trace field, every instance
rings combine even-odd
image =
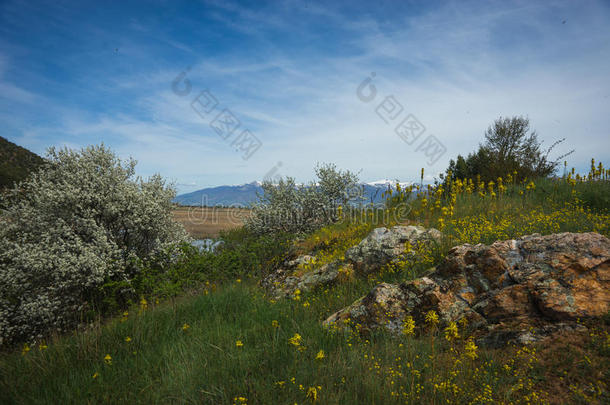
[[[346,274],[343,283],[277,300],[265,295],[259,284],[260,275],[275,268],[288,256],[313,253],[320,265],[343,256],[347,248],[357,243],[375,227],[395,225],[392,204],[398,204],[412,194],[410,189],[390,192],[388,215],[379,221],[371,217],[340,221],[298,238],[282,240],[270,235],[251,235],[242,229],[233,229],[225,235],[226,245],[218,254],[199,255],[164,271],[160,293],[144,292],[140,301],[105,322],[94,322],[88,330],[26,343],[0,354],[0,403],[66,403],[353,404],[469,404],[560,404],[564,403],[597,404],[609,403],[610,315],[585,325],[588,329],[530,346],[510,346],[500,349],[477,347],[469,337],[467,325],[459,325],[454,333],[432,321],[417,325],[418,333],[406,329],[397,337],[381,331],[361,335],[356,329],[325,329],[320,322],[366,293],[379,282],[397,283],[415,277],[438,263],[452,245],[463,243],[486,243],[532,233],[583,232],[595,231],[610,236],[609,184],[606,180],[580,181],[542,179],[526,184],[511,182],[494,187],[453,184],[445,196],[440,190],[409,201],[408,221],[444,230],[448,243],[422,253],[419,260],[390,267],[373,277],[359,278]],[[219,230],[237,226],[235,216],[243,220],[247,212],[205,209],[197,211],[185,207],[176,212],[187,225],[199,218],[199,235],[211,235]],[[188,292],[175,288],[174,279],[187,281]]]
[[[173,212],[174,218],[183,225],[189,234],[196,239],[211,238],[218,237],[221,231],[237,228],[242,226],[249,214],[249,210],[244,208],[199,207],[176,207]]]

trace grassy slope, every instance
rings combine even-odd
[[[609,354],[601,326],[596,329],[601,337],[582,336],[579,345],[562,349],[563,360],[552,352],[541,358],[533,352],[517,354],[516,348],[499,351],[479,351],[476,361],[464,356],[464,340],[455,341],[456,355],[441,335],[394,338],[382,334],[363,340],[354,335],[325,331],[320,325],[322,315],[349,303],[360,294],[356,286],[345,287],[298,301],[270,302],[262,298],[258,289],[250,280],[224,286],[208,295],[185,297],[174,303],[165,303],[138,315],[134,312],[125,322],[117,320],[97,330],[62,338],[44,350],[34,347],[25,356],[18,352],[2,356],[0,402],[9,403],[233,403],[235,397],[246,397],[249,403],[272,404],[307,403],[307,389],[316,387],[319,403],[402,403],[407,399],[412,403],[450,400],[454,403],[464,403],[477,397],[498,401],[521,401],[563,377],[588,396],[593,396],[609,373],[604,368]],[[580,396],[564,387],[555,388],[556,402],[564,402],[558,395],[562,390],[575,401]],[[296,332],[302,336],[302,352],[288,342]],[[433,386],[449,382],[450,394]],[[324,350],[325,358],[315,360],[320,350]],[[108,353],[112,358],[110,366],[103,359]],[[553,368],[543,368],[548,362],[553,362]],[[272,325],[273,319],[278,321],[279,329]],[[236,347],[236,340],[243,342],[243,347]],[[454,367],[457,358],[462,362]]]
[[[460,338],[451,343],[445,340],[443,332],[431,327],[419,337],[392,337],[384,334],[362,337],[349,333],[326,331],[321,326],[321,321],[334,311],[348,305],[378,282],[402,280],[438,261],[449,244],[429,253],[426,263],[392,268],[371,280],[353,279],[331,290],[319,291],[291,300],[273,302],[263,296],[254,279],[227,282],[215,289],[208,286],[198,294],[155,305],[137,314],[139,308],[133,308],[124,323],[119,318],[91,331],[53,339],[43,351],[33,346],[28,353],[8,352],[0,355],[0,403],[239,403],[242,396],[248,403],[273,404],[312,403],[336,404],[371,403],[493,403],[508,402],[537,403],[541,398],[553,402],[602,403],[610,401],[607,384],[610,374],[607,366],[610,355],[609,325],[603,322],[592,325],[591,333],[562,337],[532,349],[476,350],[476,360],[468,356],[464,331],[460,328]],[[609,236],[610,218],[603,207],[590,202],[608,197],[608,185],[578,186],[577,197],[592,194],[584,203],[595,207],[594,212],[575,208],[570,187],[563,185],[551,194],[554,183],[539,182],[537,188],[520,197],[517,185],[495,200],[467,194],[458,196],[453,217],[444,219],[445,232],[456,241],[485,242],[502,235],[513,237],[532,232],[579,231],[595,230]],[[370,218],[365,223],[332,225],[298,242],[295,249],[303,252],[313,250],[324,261],[340,257],[351,242],[359,240],[373,225]],[[409,219],[439,227],[440,209],[423,211],[416,201]],[[299,347],[288,343],[296,332],[303,337]],[[113,358],[111,366],[104,362],[107,353]],[[320,350],[324,350],[324,359],[315,359]],[[236,340],[243,341],[243,347],[236,347]],[[271,325],[278,320],[279,329]]]

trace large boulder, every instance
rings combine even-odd
[[[399,285],[379,284],[368,295],[330,316],[324,323],[341,325],[349,321],[363,331],[384,328],[394,332],[401,330],[404,318],[411,315],[420,326],[424,323],[425,314],[432,309],[437,313],[442,323],[466,319],[479,342],[491,346],[501,346],[508,342],[529,343],[561,330],[582,328],[578,320],[601,317],[610,310],[610,239],[596,233],[562,233],[544,236],[535,234],[515,240],[499,241],[489,246],[464,244],[453,248],[441,264],[422,277]]]
[[[395,226],[389,229],[382,227],[374,229],[370,234],[357,245],[347,250],[345,256],[346,260],[352,264],[356,272],[361,275],[367,275],[378,271],[387,264],[400,258],[407,250],[407,243],[411,246],[415,246],[420,243],[440,242],[441,236],[441,232],[433,228],[427,229],[420,226]],[[409,252],[411,255],[416,253]]]

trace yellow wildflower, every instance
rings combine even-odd
[[[431,310],[427,312],[425,316],[425,322],[429,324],[430,326],[434,326],[438,324],[439,320],[437,313],[433,310]]]
[[[243,342],[241,340],[237,340],[235,344],[236,346],[236,347],[240,348],[243,347]]]
[[[133,340],[128,336],[125,338],[125,342],[129,343],[130,342]]]
[[[104,358],[105,363],[109,365],[113,364],[112,363],[112,357],[108,354],[106,354],[106,356]]]
[[[27,354],[30,350],[29,344],[25,343],[22,350],[22,355],[23,355]]]
[[[407,316],[403,324],[403,331],[402,329],[403,334],[407,336],[415,334],[414,333],[415,326],[415,322],[412,317],[413,316]]]
[[[444,329],[445,335],[446,340],[450,342],[455,339],[459,338],[458,329],[457,324],[454,322],[450,322],[448,326]]]
[[[295,333],[293,337],[289,339],[289,343],[295,346],[299,346],[301,344],[302,340],[301,334]]]
[[[477,358],[478,356],[476,352],[478,348],[474,342],[473,338],[469,338],[466,344],[465,349],[465,355],[473,360]]]
[[[191,326],[187,323],[184,323],[182,327],[183,332],[184,331],[187,331],[190,327]]]
[[[325,354],[323,350],[320,350],[317,354],[315,358],[317,360],[321,360],[325,358]]]
[[[309,387],[307,391],[307,398],[309,398],[312,402],[312,403],[317,401],[318,397],[318,391],[316,387]]]
[[[279,326],[279,322],[277,320],[273,320],[271,324],[273,326],[271,327],[278,328]]]

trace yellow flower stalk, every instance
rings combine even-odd
[[[446,340],[450,342],[458,338],[459,338],[458,328],[456,323],[454,322],[450,322],[449,324],[444,330]]]
[[[478,348],[474,342],[473,338],[469,338],[465,346],[465,355],[473,360],[477,358],[478,356],[476,352]]]
[[[308,398],[314,403],[317,401],[318,397],[318,391],[316,387],[309,387],[306,394],[307,398]]]
[[[431,326],[434,326],[438,324],[439,323],[439,319],[437,313],[433,310],[431,310],[427,312],[425,316],[425,322]]]
[[[403,326],[402,333],[407,336],[413,335],[414,334],[415,326],[415,322],[412,316],[407,316],[404,321]]]

